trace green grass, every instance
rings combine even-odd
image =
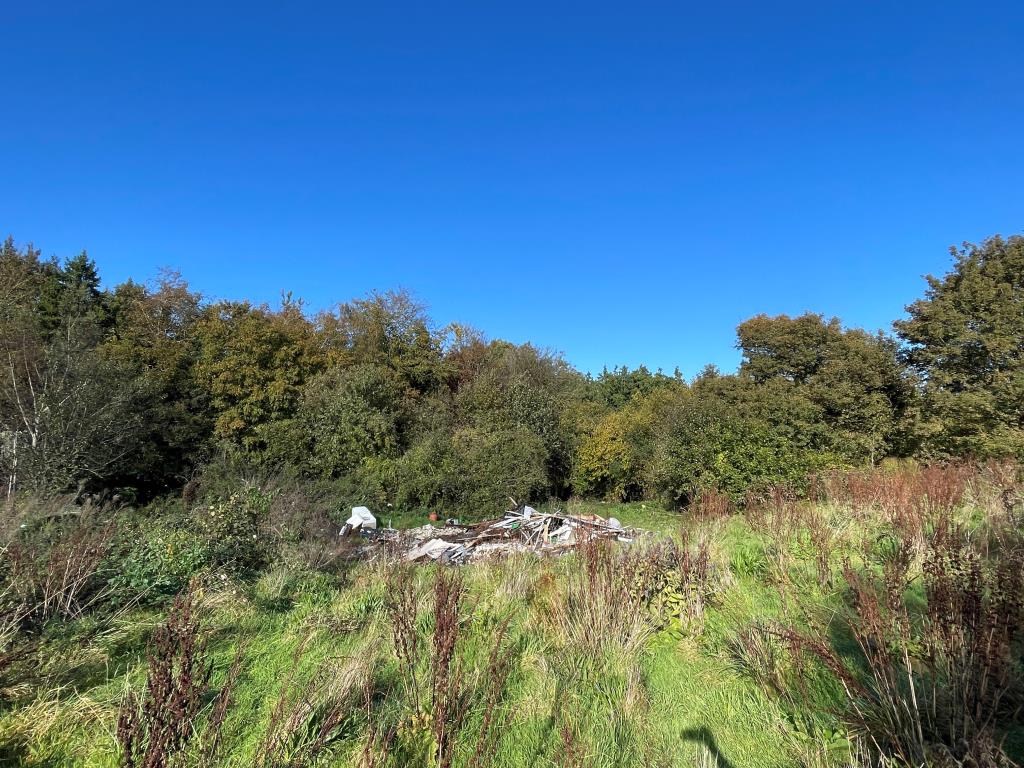
[[[468,765],[481,725],[487,690],[486,667],[497,627],[507,618],[512,668],[500,701],[494,766],[508,768],[564,765],[568,739],[582,765],[604,768],[651,765],[737,767],[840,766],[848,759],[846,734],[831,714],[841,700],[825,682],[804,691],[809,698],[796,710],[769,692],[736,655],[733,639],[744,629],[804,612],[830,613],[841,604],[840,589],[819,586],[807,542],[794,539],[780,550],[739,516],[701,523],[650,504],[573,503],[568,511],[617,517],[622,523],[672,535],[687,529],[690,540],[708,542],[718,584],[716,596],[700,622],[684,631],[674,624],[654,633],[637,652],[610,643],[598,654],[570,644],[559,623],[559,608],[576,558],[542,559],[529,555],[462,568],[468,590],[459,651],[467,694],[467,715],[458,739],[456,765]],[[363,563],[338,576],[275,568],[249,583],[226,583],[203,595],[215,686],[219,685],[239,645],[244,646],[245,666],[225,730],[227,766],[251,766],[260,750],[273,709],[294,669],[295,681],[329,687],[353,668],[366,676],[377,693],[375,719],[408,724],[410,707],[400,693],[400,673],[385,618],[383,570],[377,563]],[[117,707],[126,688],[143,689],[146,642],[163,614],[153,607],[121,617],[83,644],[92,627],[85,621],[54,629],[39,651],[43,671],[34,688],[0,710],[0,765],[115,767]],[[356,765],[371,726],[358,700],[321,765]],[[429,592],[434,566],[415,571],[422,592],[420,629],[426,643],[430,640]],[[405,729],[397,742],[411,765],[424,733]],[[783,602],[776,584],[788,580],[799,605]],[[394,516],[394,525],[423,525],[417,515]],[[838,527],[843,525],[843,510],[828,510]],[[296,667],[296,648],[306,648]],[[852,553],[852,539],[841,545]]]
[[[724,765],[796,766],[792,745],[780,736],[789,725],[755,684],[739,675],[720,651],[721,641],[703,644],[700,638],[662,633],[638,657],[591,658],[563,645],[545,614],[558,593],[560,573],[570,562],[545,563],[529,556],[464,569],[474,609],[460,650],[467,669],[484,669],[496,626],[501,617],[511,616],[510,643],[517,661],[502,701],[496,764],[503,766],[555,765],[565,748],[563,731],[572,732],[587,766],[692,765],[711,745]],[[245,668],[226,730],[230,743],[228,765],[250,765],[261,744],[271,712],[294,663],[296,646],[308,639],[296,676],[306,680],[324,664],[337,663],[369,648],[381,658],[376,672],[382,684],[394,684],[398,669],[390,658],[386,628],[381,626],[383,590],[378,569],[365,564],[342,580],[275,569],[248,585],[228,585],[208,596],[207,629],[218,684],[240,642],[245,644]],[[160,617],[151,609],[124,618],[89,646],[89,659],[65,664],[46,692],[0,715],[0,732],[21,764],[28,766],[113,766],[117,764],[115,734],[117,705],[127,685],[140,690],[144,683],[146,639]],[[661,532],[679,531],[684,518],[649,504],[592,504],[573,504],[573,513],[595,513]],[[706,624],[719,634],[728,632],[732,621],[748,619],[755,608],[735,609],[747,599],[742,582],[733,583],[721,608],[709,613]],[[49,643],[49,653],[71,657],[76,637],[66,632]],[[335,753],[354,760],[363,733],[357,728],[348,742],[336,745]],[[469,713],[464,729],[468,735],[480,728],[480,704]],[[416,515],[397,517],[395,525],[423,525]],[[553,574],[547,591],[535,587],[545,572]],[[473,738],[469,735],[460,757],[468,759]],[[430,569],[421,569],[420,578],[427,584]]]

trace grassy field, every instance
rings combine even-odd
[[[866,766],[866,736],[849,717],[843,688],[822,664],[801,665],[778,627],[827,632],[831,647],[855,669],[866,665],[843,618],[850,586],[842,576],[844,566],[871,573],[871,554],[892,525],[885,515],[835,503],[802,505],[799,520],[784,520],[796,506],[745,514],[685,516],[648,504],[572,503],[571,512],[593,512],[656,532],[648,541],[609,550],[598,546],[557,560],[523,555],[454,569],[420,566],[404,570],[381,560],[318,571],[284,561],[250,581],[212,577],[192,598],[213,673],[189,726],[181,764],[240,766],[301,765],[688,766]],[[53,626],[33,650],[36,671],[31,685],[3,691],[7,702],[0,714],[0,763],[30,766],[118,766],[118,716],[127,693],[147,687],[147,646],[168,615],[163,605]],[[990,513],[980,498],[967,498],[953,514],[981,532]],[[921,600],[922,554],[914,554],[904,597],[912,610]],[[1020,759],[1019,734],[1011,721],[999,721],[1009,756]],[[223,725],[214,725],[220,690],[226,690]],[[404,615],[410,627],[403,638],[395,622]],[[652,577],[654,561],[671,565]],[[423,522],[411,514],[400,521],[408,526]],[[641,583],[644,599],[630,597]],[[443,627],[455,638],[445,647]]]

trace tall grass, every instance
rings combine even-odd
[[[1024,620],[1024,542],[1018,529],[1002,525],[999,549],[991,548],[954,518],[974,474],[964,466],[942,466],[892,474],[877,473],[870,482],[861,474],[844,487],[856,489],[845,500],[868,497],[881,515],[882,538],[873,542],[860,567],[849,559],[842,570],[848,596],[836,622],[780,632],[794,653],[818,659],[837,679],[847,699],[846,718],[866,737],[878,758],[895,758],[913,766],[935,761],[991,767],[1006,764],[1001,742],[1020,700],[1019,639]],[[837,638],[852,637],[859,652],[854,656],[844,653]]]
[[[80,616],[89,603],[102,599],[103,587],[96,578],[97,572],[110,550],[116,529],[113,522],[95,523],[87,517],[59,534],[54,541],[16,539],[6,549],[4,556],[9,572],[8,579],[12,595],[27,607],[26,617],[42,622],[57,617],[69,619]]]
[[[815,766],[930,764],[996,766],[1013,756],[1017,709],[1024,700],[1020,679],[1022,555],[1018,469],[1001,464],[962,468],[896,467],[820,478],[817,504],[778,487],[748,499],[742,511],[719,505],[709,493],[699,515],[652,517],[673,536],[646,537],[628,546],[592,540],[569,556],[548,559],[526,554],[457,569],[396,564],[387,558],[341,570],[340,559],[288,550],[270,573],[221,581],[160,617],[158,607],[130,608],[112,620],[88,607],[102,584],[102,566],[73,601],[44,621],[11,612],[6,644],[0,636],[0,694],[0,764],[111,765],[125,753],[135,765],[218,766],[399,766],[656,765]],[[274,524],[283,530],[302,520],[297,496]],[[642,526],[646,509],[636,504],[620,511]],[[121,741],[114,734],[121,692],[124,688]],[[45,549],[32,558],[43,574]],[[3,605],[24,605],[11,591]],[[136,676],[144,654],[145,681]]]

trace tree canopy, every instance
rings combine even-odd
[[[781,482],[799,486],[811,473],[827,467],[870,465],[890,456],[1021,457],[1024,446],[1024,237],[996,238],[955,250],[953,268],[942,278],[928,277],[926,291],[895,324],[896,336],[849,327],[821,314],[753,316],[736,329],[742,362],[734,374],[709,367],[691,381],[645,368],[616,367],[591,377],[574,369],[558,353],[493,339],[465,325],[436,326],[421,303],[405,290],[373,293],[314,316],[288,294],[277,308],[239,300],[207,301],[176,274],[104,288],[96,263],[84,252],[61,262],[7,239],[0,248],[0,450],[8,496],[21,490],[49,493],[114,490],[144,498],[179,490],[213,461],[224,459],[263,472],[286,470],[343,487],[345,497],[408,507],[439,507],[466,514],[490,514],[506,502],[581,495],[615,499],[664,498],[683,505],[710,486],[739,500],[749,491]]]
[[[951,250],[954,261],[953,269],[942,278],[928,276],[925,296],[906,307],[909,317],[894,323],[898,333],[906,343],[905,360],[921,379],[924,415],[924,445],[928,451],[939,455],[1020,456],[1024,450],[1024,237],[1016,236],[1008,238],[994,237],[979,245],[968,244]]]

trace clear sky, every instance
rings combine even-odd
[[[1024,2],[632,2],[204,3],[17,2],[0,3],[4,58],[0,71],[0,232],[63,257],[88,248],[108,283],[153,277],[161,266],[175,267],[206,296],[274,301],[288,288],[317,309],[379,289],[407,287],[426,303],[437,322],[466,321],[493,336],[555,348],[583,370],[642,363],[691,375],[709,361],[731,370],[736,364],[734,326],[755,313],[818,311],[870,329],[885,327],[923,290],[922,274],[947,270],[949,244],[1024,230]]]

